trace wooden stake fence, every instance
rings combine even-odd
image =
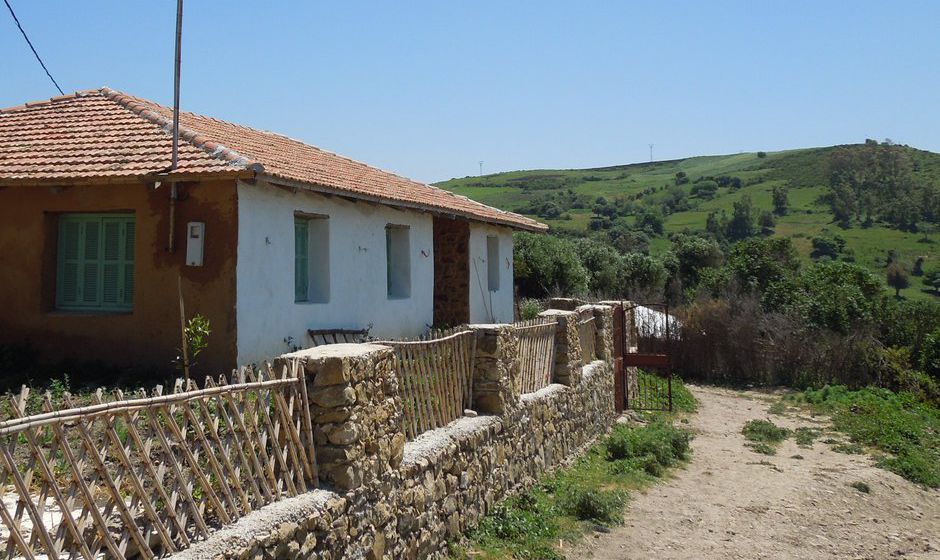
[[[535,392],[551,383],[554,368],[555,352],[555,329],[558,322],[550,322],[544,317],[527,321],[514,323],[513,327],[519,339],[519,348],[518,352],[520,367],[520,374],[515,387],[520,394]]]
[[[378,343],[394,347],[404,413],[404,426],[407,439],[412,440],[423,432],[441,427],[462,416],[465,409],[470,408],[472,401],[473,369],[476,337],[473,331],[463,330],[449,333],[432,333],[436,338],[428,340],[400,341],[382,341]]]
[[[107,396],[100,390],[92,397],[92,405],[79,406],[66,394],[64,408],[57,408],[50,394],[43,396],[43,413],[25,416],[29,390],[25,387],[12,401],[15,418],[0,423],[0,509],[6,558],[160,558],[188,547],[215,530],[268,503],[313,489],[318,481],[303,368],[291,364],[276,374],[267,367],[257,373],[246,367],[234,373],[234,379],[207,380],[201,390],[190,381],[177,380],[171,393],[164,394],[162,387],[128,398],[119,390]]]
[[[580,343],[582,352],[582,360],[584,364],[588,364],[596,358],[595,340],[596,328],[595,319],[593,316],[586,319],[579,321],[578,327]]]

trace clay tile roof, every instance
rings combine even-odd
[[[106,88],[89,90],[0,110],[0,184],[81,180],[111,180],[153,176],[164,172],[170,167],[172,108]],[[181,112],[179,163],[175,175],[211,175],[260,176],[295,182],[312,189],[385,203],[394,206],[411,207],[534,231],[544,231],[547,226],[524,216],[500,210],[438,188],[402,177],[284,136],[191,113]]]

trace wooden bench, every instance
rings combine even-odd
[[[331,344],[350,343],[360,343],[364,342],[368,339],[369,329],[309,329],[308,334],[312,341],[314,347]]]

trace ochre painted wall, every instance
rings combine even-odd
[[[55,187],[24,186],[0,187],[0,343],[29,343],[40,352],[41,360],[54,363],[62,360],[95,361],[164,373],[172,372],[171,361],[180,345],[178,279],[181,275],[187,315],[200,313],[210,319],[212,330],[208,346],[193,373],[216,375],[236,365],[235,281],[237,226],[237,193],[234,179],[222,181],[180,184],[181,200],[177,205],[174,253],[167,252],[169,224],[169,184],[156,189],[152,183]],[[133,211],[136,219],[134,311],[121,314],[57,312],[54,305],[58,214],[70,212],[120,212]],[[186,224],[192,220],[206,223],[205,258],[203,267],[186,267]]]

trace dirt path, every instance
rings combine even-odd
[[[768,415],[769,399],[762,394],[692,387],[701,407],[690,422],[695,432],[693,461],[672,478],[632,498],[624,526],[591,538],[569,558],[622,559],[840,559],[923,558],[940,559],[940,492],[924,490],[889,472],[875,467],[867,456],[839,454],[817,439],[812,448],[799,448],[792,438],[780,445],[775,456],[760,455],[745,447],[741,429],[747,420],[766,418],[786,427],[811,426],[826,428],[826,424],[792,413],[785,417]],[[855,481],[869,484],[869,495],[850,486]]]

